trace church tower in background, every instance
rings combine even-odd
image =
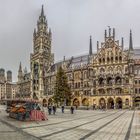
[[[23,78],[23,75],[21,61],[20,63],[18,73],[18,82],[21,82]]]
[[[51,29],[48,29],[48,27],[46,17],[44,13],[44,9],[42,5],[41,13],[37,22],[37,27],[38,28],[34,29],[33,38],[33,52],[30,56],[30,60],[31,76],[31,92],[32,98],[37,99],[39,99],[43,97],[45,91],[44,90],[44,81],[45,75],[49,69],[50,67],[54,62],[54,56],[51,52],[51,46],[52,36]]]

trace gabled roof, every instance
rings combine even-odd
[[[65,63],[68,70],[74,69],[78,69],[82,68],[87,67],[87,66],[89,62],[89,60],[91,56],[88,55],[90,54],[86,54],[82,55],[73,57],[70,58],[65,60],[64,62],[64,60],[57,62],[51,66],[51,72],[53,72],[59,68],[59,67],[63,65],[63,63]],[[96,54],[91,55],[93,56]]]
[[[133,51],[134,53],[133,58],[136,59],[140,59],[140,49],[134,49]]]

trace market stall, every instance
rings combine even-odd
[[[12,118],[14,118],[18,120],[27,120],[38,121],[47,120],[47,117],[44,111],[43,107],[39,102],[34,100],[27,101],[23,100],[25,101],[21,100],[16,100],[11,102],[11,106],[9,112],[9,116]]]

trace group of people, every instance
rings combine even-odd
[[[48,107],[48,111],[49,115],[53,114],[54,116],[56,113],[56,109],[57,109],[56,105],[51,106],[50,104]],[[71,114],[75,113],[74,112],[74,107],[72,106],[71,105],[70,110]],[[61,112],[64,113],[65,108],[62,104],[61,108]]]
[[[72,106],[71,105],[70,110],[71,114],[75,113],[74,112],[74,107]],[[64,112],[65,107],[63,106],[61,108],[63,114]]]
[[[48,108],[48,112],[50,116],[52,113],[52,111],[54,116],[56,112],[56,106],[55,105],[51,106],[49,104]]]

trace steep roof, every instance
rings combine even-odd
[[[140,59],[140,49],[135,49],[133,50],[134,56],[133,54],[133,59]]]
[[[57,62],[53,65],[51,67],[51,72],[53,72],[59,68],[59,67],[63,65],[63,63],[65,63],[68,70],[74,69],[78,69],[82,68],[87,67],[87,66],[89,62],[89,60],[91,56],[89,54],[86,54],[78,56],[73,57],[72,55],[72,57],[67,59],[64,61],[64,60]],[[92,56],[95,55],[94,53]]]

